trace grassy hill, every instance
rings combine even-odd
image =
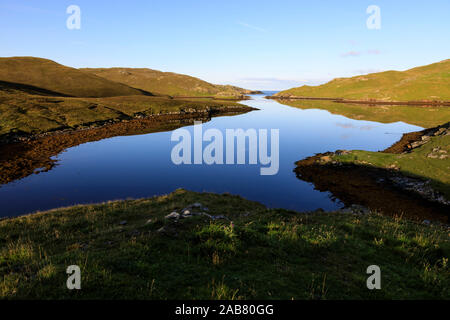
[[[450,249],[447,229],[439,226],[419,224],[400,218],[391,218],[372,213],[363,215],[339,212],[306,214],[278,209],[268,209],[262,205],[236,196],[199,193],[178,190],[172,194],[148,199],[111,202],[103,204],[79,206],[0,221],[0,275],[0,299],[146,299],[332,299],[448,299],[450,291],[448,265]],[[65,285],[67,280],[66,268],[70,265],[81,266],[82,278],[81,290],[67,290]],[[368,290],[366,268],[373,264],[380,265],[382,272],[382,290]],[[185,207],[194,205],[207,206],[209,214],[185,215],[178,220],[164,218],[173,211],[182,212]],[[211,220],[208,216],[225,217],[231,220],[217,218]]]
[[[173,96],[198,97],[238,98],[244,95],[253,93],[252,91],[232,86],[222,85],[215,85],[194,77],[175,73],[158,71],[150,69],[140,68],[86,68],[81,70],[89,74],[91,74],[136,88],[155,93]]]
[[[12,58],[0,58],[0,81],[31,86],[50,91],[55,95],[62,95],[78,97],[102,97],[119,96],[138,95],[149,94],[123,84],[114,82],[98,76],[80,71],[80,70],[62,65],[50,60],[40,58],[28,57],[14,57]]]
[[[389,71],[364,75],[348,78],[337,78],[323,85],[317,86],[304,86],[280,92],[274,96],[287,97],[291,96],[296,97],[333,98],[356,99],[366,100],[373,99],[387,101],[408,101],[427,100],[450,101],[450,59],[436,63],[403,71]]]

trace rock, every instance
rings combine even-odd
[[[357,214],[361,214],[365,215],[370,213],[370,210],[367,208],[363,206],[359,205],[353,204],[350,208],[353,212]]]
[[[149,224],[153,222],[153,219],[150,219],[146,221],[146,224]]]
[[[128,221],[124,220],[120,222],[119,225],[125,225],[128,223],[126,222]]]
[[[205,216],[211,219],[213,219],[212,216],[207,213],[202,212],[201,215]]]
[[[156,231],[159,233],[165,233],[166,232],[166,228],[164,227],[162,227]]]
[[[431,222],[428,220],[424,220],[422,223],[426,225],[430,225]]]
[[[168,215],[164,217],[167,219],[174,220],[178,220],[180,218],[180,214],[177,213],[177,212],[173,212]]]
[[[440,154],[439,159],[444,159],[448,158],[448,155],[441,155]]]
[[[424,144],[424,142],[422,141],[416,141],[412,143],[411,142],[411,147],[414,148],[416,148]]]
[[[195,203],[191,205],[191,208],[202,208],[203,207],[201,203]]]
[[[215,216],[211,216],[209,217],[213,220],[219,220],[221,219],[226,220],[230,220],[230,219],[223,215],[219,215]]]
[[[437,136],[442,134],[446,132],[446,128],[441,128],[435,132],[434,135]]]
[[[342,210],[341,208],[338,212],[345,214],[351,214],[354,212],[349,208],[343,208]]]

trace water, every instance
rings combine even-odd
[[[73,147],[58,155],[58,165],[48,172],[31,175],[23,179],[0,187],[0,217],[12,216],[76,204],[101,202],[109,200],[146,197],[169,193],[179,188],[197,191],[238,194],[248,199],[258,201],[270,207],[279,207],[298,210],[313,210],[319,208],[330,210],[343,206],[338,200],[333,199],[330,193],[314,190],[314,186],[298,179],[293,172],[295,162],[316,153],[345,149],[361,149],[375,151],[384,149],[400,139],[403,133],[420,130],[419,127],[400,122],[389,124],[367,121],[354,120],[322,110],[314,109],[304,110],[282,105],[273,100],[264,99],[264,95],[254,95],[253,100],[243,101],[244,104],[260,109],[243,115],[213,118],[210,122],[204,124],[202,129],[215,128],[220,130],[240,128],[245,129],[280,129],[280,163],[279,174],[272,176],[260,176],[260,165],[174,165],[171,160],[171,150],[176,143],[170,141],[171,132],[154,133],[143,135],[116,137]],[[192,132],[193,127],[184,127]]]

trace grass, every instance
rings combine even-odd
[[[446,122],[450,121],[450,108],[435,106],[431,107],[409,106],[387,106],[377,105],[373,106],[367,105],[350,104],[338,103],[330,101],[317,101],[295,100],[278,100],[279,103],[301,109],[319,109],[326,110],[333,114],[342,115],[351,119],[373,121],[384,123],[392,123],[400,121],[426,128],[434,127]]]
[[[411,153],[397,154],[379,152],[359,151],[352,151],[348,154],[344,155],[333,155],[333,160],[344,163],[362,164],[382,168],[388,168],[393,166],[397,167],[399,171],[405,175],[430,180],[433,187],[444,194],[449,200],[450,196],[450,158],[439,159],[439,156],[450,155],[450,135],[432,137],[431,141],[413,150]],[[428,158],[429,154],[435,154],[437,158]],[[439,148],[440,151],[436,152],[432,150]]]
[[[11,58],[0,58],[0,80],[4,81],[32,86],[52,91],[61,95],[65,95],[77,97],[103,97],[116,96],[139,95],[145,94],[140,90],[93,75],[86,73],[74,68],[64,66],[50,60],[31,57],[15,57]]]
[[[374,99],[388,101],[408,101],[427,100],[450,101],[450,59],[436,63],[403,71],[389,71],[364,75],[348,78],[337,78],[323,85],[317,86],[304,86],[283,91],[277,94],[279,96],[290,96],[328,98],[361,99],[363,100]]]
[[[183,110],[202,110],[233,106],[244,106],[232,102],[207,99],[198,101],[177,99],[171,99],[164,97],[142,96],[132,96],[97,98],[54,97],[29,94],[20,90],[0,90],[0,136],[15,133],[36,134],[63,129],[76,129],[80,127],[89,126],[94,123],[112,120],[116,121],[133,118],[137,115],[146,116],[154,114],[166,114]]]
[[[163,72],[149,69],[127,68],[90,68],[86,69],[81,69],[82,71],[136,88],[157,94],[163,94],[173,96],[185,96],[202,97],[207,96],[221,98],[237,98],[250,93],[250,91],[240,88],[231,86],[217,85],[212,84],[197,78],[185,75],[168,72]]]
[[[363,216],[339,213],[300,213],[278,209],[267,209],[263,205],[226,194],[221,195],[178,190],[172,194],[148,199],[120,201],[94,205],[77,206],[0,221],[0,297],[4,299],[436,299],[449,299],[450,275],[448,268],[450,249],[448,229],[433,225],[422,225],[398,218],[385,217],[375,213]],[[175,222],[164,219],[164,215],[196,202],[201,202],[214,215],[224,214],[233,221],[221,220],[213,221],[201,216],[185,219]],[[74,264],[81,267],[82,290],[69,291],[65,286],[67,278],[66,267]],[[380,266],[382,275],[382,289],[371,291],[366,288],[367,267],[374,264]],[[158,232],[163,227],[166,232]]]

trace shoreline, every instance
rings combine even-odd
[[[115,122],[108,121],[95,127],[90,126],[83,128],[62,130],[24,137],[17,141],[8,143],[0,144],[0,186],[36,173],[49,171],[57,164],[56,160],[50,159],[66,149],[85,143],[102,140],[107,138],[137,134],[144,134],[172,130],[192,124],[197,120],[208,122],[214,117],[243,114],[257,109],[244,106],[226,106],[197,112],[175,112],[147,117],[137,118]]]
[[[313,100],[332,101],[338,103],[356,104],[379,105],[401,105],[422,106],[426,107],[427,106],[450,106],[450,101],[394,101],[372,100],[360,100],[354,99],[334,98],[330,98],[326,97],[322,98],[314,97],[307,97],[285,96],[266,96],[266,99],[281,100]]]
[[[225,105],[223,106],[206,107],[205,109],[193,109],[148,115],[144,115],[139,113],[134,116],[120,119],[109,119],[101,121],[89,122],[73,127],[65,127],[60,129],[36,134],[18,133],[11,133],[0,136],[0,147],[10,144],[19,143],[33,140],[48,136],[88,130],[101,128],[122,123],[126,123],[138,120],[149,120],[157,122],[168,118],[173,120],[195,118],[200,115],[210,117],[228,114],[238,114],[258,110],[258,109],[243,105]]]
[[[313,183],[319,191],[329,191],[347,205],[356,203],[374,210],[380,210],[386,213],[400,214],[402,208],[404,215],[416,220],[433,220],[449,223],[449,201],[438,191],[428,184],[429,178],[410,176],[399,171],[398,167],[384,168],[376,167],[370,164],[341,162],[333,157],[349,154],[353,151],[339,150],[334,152],[320,153],[296,162],[296,167],[294,171],[299,179]],[[401,139],[386,149],[378,152],[392,154],[407,154],[429,142],[432,136],[439,134],[444,134],[449,127],[449,123],[434,128],[426,129],[421,131],[404,134]]]

